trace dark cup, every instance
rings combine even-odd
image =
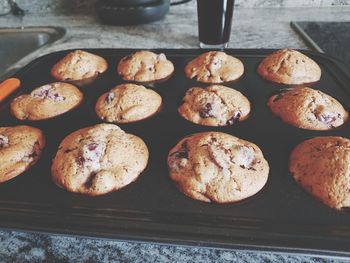
[[[230,36],[233,10],[234,6],[234,0],[197,0],[198,22],[199,36],[200,48],[227,48]]]

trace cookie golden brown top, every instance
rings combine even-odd
[[[51,170],[53,181],[59,186],[69,191],[94,196],[105,194],[119,189],[127,185],[136,180],[147,164],[149,155],[147,147],[142,139],[134,135],[126,133],[117,126],[112,124],[100,124],[78,130],[65,137],[61,143],[52,164]]]
[[[285,122],[299,128],[314,130],[329,130],[340,126],[348,120],[348,113],[338,101],[330,96],[320,91],[306,87],[296,87],[298,88],[288,89],[281,93],[273,96],[268,100],[268,105],[273,113],[279,117]]]
[[[350,139],[339,137],[328,136],[326,137],[317,137],[304,141],[295,147],[290,156],[289,163],[289,169],[296,181],[307,191],[327,205],[333,208],[338,209],[350,206],[350,182],[349,178],[350,170]]]
[[[193,60],[188,63],[185,68],[185,73],[188,78],[197,80],[199,82],[216,84],[233,81],[237,79],[243,75],[244,71],[244,67],[242,62],[238,59],[223,52],[219,51],[210,51],[202,54]]]
[[[169,175],[183,193],[190,197],[201,201],[221,203],[235,202],[249,197],[261,190],[266,183],[268,178],[269,168],[267,161],[265,160],[261,151],[255,144],[224,133],[216,132],[202,132],[183,138],[175,147],[171,149],[168,155],[168,159]]]
[[[295,85],[315,82],[319,80],[321,76],[321,70],[317,63],[305,55],[297,51],[290,49],[283,49],[275,52],[267,56],[259,65],[257,70],[260,75],[264,78],[271,81],[284,84]]]
[[[178,110],[182,117],[192,122],[203,125],[214,126],[222,126],[231,125],[237,122],[245,120],[248,116],[250,112],[250,103],[246,97],[238,91],[224,86],[213,85],[206,88],[197,88],[199,87],[192,88],[187,91],[182,103]]]
[[[150,82],[164,79],[168,77],[172,74],[174,70],[174,66],[172,62],[166,58],[165,54],[156,54],[152,52],[148,51],[139,51],[132,54],[121,59],[122,60],[118,63],[117,70],[118,74],[125,80],[129,81],[144,82]]]
[[[71,82],[78,85],[82,85],[91,83],[98,75],[106,71],[108,67],[107,61],[103,58],[85,51],[79,50],[71,52],[55,64],[51,70],[51,74],[56,80],[61,81]]]
[[[45,144],[45,139],[43,134],[40,129],[22,125],[24,126],[4,127],[0,127],[0,183],[7,181],[15,177],[24,172],[34,165],[39,159]]]
[[[61,82],[57,82],[44,85],[35,89],[29,94],[25,94],[15,98],[10,105],[12,115],[13,115],[20,120],[45,120],[62,114],[78,106],[83,101],[83,95],[78,88],[70,84]]]
[[[122,84],[117,86],[110,91],[100,96],[96,104],[95,109],[96,113],[102,120],[106,120],[107,122],[120,123],[126,123],[138,121],[149,117],[154,114],[160,109],[162,102],[161,96],[153,90],[145,88],[144,86],[132,84]]]

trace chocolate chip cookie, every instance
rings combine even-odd
[[[158,54],[148,51],[139,51],[132,54],[121,59],[122,60],[118,63],[117,70],[118,74],[125,80],[129,81],[142,82],[149,82],[166,79],[172,74],[174,70],[174,66],[172,62],[162,53]]]
[[[257,71],[262,77],[268,80],[279,83],[293,85],[309,83],[315,82],[320,80],[321,74],[321,70],[317,63],[310,58],[303,54],[297,51],[290,49],[283,49],[275,52],[267,56],[259,65]]]
[[[178,111],[182,117],[194,123],[210,126],[222,126],[231,125],[247,118],[250,112],[250,103],[244,95],[238,91],[224,86],[213,85],[206,88],[195,87],[188,90]]]
[[[58,116],[71,110],[79,106],[83,99],[83,95],[78,88],[70,84],[61,82],[55,82],[36,88],[29,94],[25,94],[15,98],[10,105],[11,112],[13,116],[20,120],[43,120]]]
[[[160,109],[162,102],[161,96],[156,92],[150,89],[145,88],[144,86],[132,84],[122,84],[117,86],[110,91],[100,96],[96,103],[95,110],[99,118],[108,122],[119,123],[126,123],[138,121],[149,117],[155,114]]]
[[[39,129],[28,126],[14,126],[12,127],[0,127],[0,160],[1,158],[0,167],[0,183],[5,182],[21,174],[26,171],[38,161],[45,145],[45,139],[43,133]]]
[[[244,72],[244,66],[242,62],[238,59],[223,52],[219,51],[211,51],[203,54],[194,59],[187,64],[185,68],[185,73],[188,78],[197,80],[197,81],[205,83],[217,84],[236,80],[242,76]]]
[[[119,189],[135,181],[146,166],[148,161],[148,149],[143,140],[134,135],[126,133],[117,126],[113,124],[97,124],[97,125],[81,129],[74,132],[69,135],[61,142],[51,168],[53,181],[60,187],[72,192],[94,196],[105,194]]]
[[[269,166],[261,151],[255,144],[224,133],[216,132],[203,132],[186,137],[179,141],[170,151],[168,155],[168,165],[170,177],[182,192],[191,198],[206,202],[226,203],[239,201],[247,198],[255,194],[261,190],[267,182],[269,170]]]
[[[51,74],[56,80],[60,81],[69,82],[80,86],[89,84],[93,82],[98,76],[106,71],[108,67],[107,61],[103,58],[94,54],[84,51],[80,50],[76,50],[68,54],[54,65],[51,70]]]
[[[285,122],[299,128],[314,130],[329,130],[340,126],[348,120],[348,113],[338,101],[330,96],[320,91],[306,87],[298,87],[291,89],[287,89],[278,94],[271,97],[268,102],[268,105],[273,113],[279,117]]]
[[[350,182],[349,178],[350,170],[350,140],[346,138],[330,136],[325,137],[317,137],[304,141],[295,147],[290,156],[289,161],[289,169],[295,179],[305,190],[331,208],[340,209],[346,207],[350,207]]]

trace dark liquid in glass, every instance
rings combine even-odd
[[[216,45],[226,43],[229,41],[230,34],[234,2],[234,0],[197,0],[198,17],[199,37],[200,42],[211,45]]]

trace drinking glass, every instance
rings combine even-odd
[[[199,39],[199,43],[201,48],[205,48],[222,49],[227,47],[229,42],[232,22],[232,18],[234,5],[234,0],[197,0],[198,25]]]

